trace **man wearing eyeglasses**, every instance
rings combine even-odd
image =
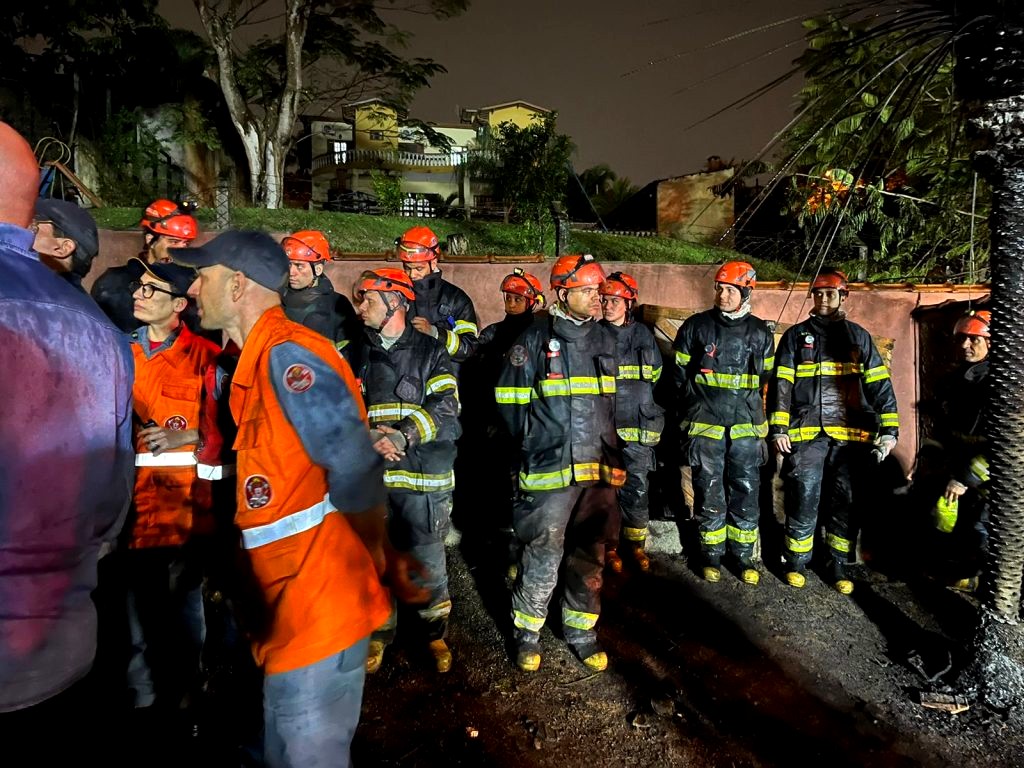
[[[190,303],[186,293],[196,274],[184,266],[132,259],[127,268],[137,277],[128,287],[139,328],[130,335],[135,364],[136,481],[126,564],[132,651],[128,672],[128,686],[134,690],[136,709],[155,705],[174,714],[196,687],[205,625],[201,591],[202,565],[198,554],[213,531],[211,465],[197,465],[196,452],[211,435],[200,433],[204,377],[221,352],[216,345],[189,331],[181,317]]]
[[[90,214],[72,202],[55,199],[43,199],[36,202],[35,215],[30,229],[35,233],[32,249],[40,255],[40,260],[73,286],[84,293],[82,279],[87,275],[98,252],[98,235],[96,225]]]
[[[410,322],[416,330],[439,339],[445,346],[454,364],[456,375],[460,364],[472,355],[478,343],[478,330],[477,316],[472,301],[464,291],[443,278],[437,263],[440,252],[440,243],[434,232],[425,226],[417,226],[406,231],[396,242],[396,254],[406,273],[413,281],[416,297],[409,312]]]
[[[330,247],[327,239],[321,231],[303,230],[284,237],[282,244],[289,261],[289,274],[288,287],[283,298],[284,312],[289,319],[317,332],[331,340],[352,366],[358,363],[362,329],[352,305],[346,297],[336,292],[329,278],[324,272],[325,263],[330,259]]]

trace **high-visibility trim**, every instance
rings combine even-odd
[[[599,376],[599,388],[601,394],[612,394],[616,393],[617,389],[616,381],[614,376],[604,375]]]
[[[598,614],[584,612],[571,610],[567,608],[563,608],[562,615],[563,624],[576,629],[585,630],[590,630],[594,628],[599,617]]]
[[[880,426],[884,427],[899,428],[899,418],[897,413],[882,413],[880,416]]]
[[[329,499],[329,494],[325,494],[323,500],[305,509],[289,514],[272,523],[247,529],[241,531],[244,549],[252,549],[266,545],[312,529],[321,524],[327,515],[337,511]]]
[[[367,412],[370,423],[392,422],[408,417],[412,419],[420,436],[421,442],[429,442],[437,437],[437,428],[433,418],[426,410],[419,406],[403,403],[382,403],[370,406]]]
[[[680,367],[684,367],[688,365],[692,357],[688,354],[680,351],[676,351],[675,356],[676,364],[680,366]]]
[[[890,378],[890,374],[886,366],[882,365],[866,370],[863,375],[864,383],[871,383]]]
[[[661,433],[656,431],[644,430],[637,428],[619,428],[617,431],[618,436],[623,440],[627,442],[638,442],[647,445],[653,445],[660,441]]]
[[[825,361],[820,363],[801,363],[797,366],[795,374],[797,378],[805,378],[819,376],[839,376],[860,374],[862,371],[862,367],[860,363],[845,362]]]
[[[825,426],[824,430],[826,434],[834,439],[852,442],[872,442],[875,436],[872,432],[856,428],[839,426]]]
[[[446,600],[437,604],[424,609],[418,610],[418,614],[424,621],[437,621],[445,619],[450,615],[452,608],[452,604],[450,600]]]
[[[612,467],[596,462],[574,464],[556,471],[540,473],[532,473],[520,472],[519,477],[521,490],[528,491],[544,491],[555,490],[568,487],[573,481],[584,482],[603,481],[610,485],[618,487],[624,484],[626,477],[625,470]]]
[[[495,399],[498,404],[505,405],[528,405],[534,396],[534,391],[532,387],[495,387]]]
[[[450,330],[445,330],[445,347],[451,357],[458,352],[460,341],[457,334]]]
[[[851,549],[851,541],[845,538],[829,532],[826,536],[826,541],[829,547],[837,552],[848,553]]]
[[[681,426],[688,429],[687,434],[692,437],[707,437],[713,439],[723,439],[725,435],[725,427],[720,425],[716,425],[697,422],[683,422]]]
[[[758,375],[733,373],[703,372],[695,376],[694,383],[711,387],[737,390],[742,389],[747,390],[758,389],[760,385],[760,380]]]
[[[655,383],[659,381],[663,371],[663,366],[653,366],[644,364],[641,368],[641,377],[646,380],[649,380]]]
[[[725,526],[723,528],[711,531],[700,531],[700,537],[701,543],[707,546],[712,546],[724,543],[727,538],[727,532]]]
[[[771,413],[769,423],[773,426],[777,426],[788,427],[790,423],[790,413],[783,411],[776,411]]]
[[[622,531],[622,538],[628,541],[635,542],[644,542],[648,535],[648,527],[636,528],[623,526]]]
[[[451,390],[457,391],[457,381],[453,375],[447,373],[429,379],[426,386],[426,394],[434,394]]]
[[[565,379],[546,379],[539,382],[539,394],[545,397],[568,396],[577,396],[611,394],[616,391],[615,377],[609,376],[592,377],[575,376]]]
[[[452,490],[455,486],[454,470],[438,474],[431,474],[417,473],[404,470],[384,470],[384,485],[389,488],[395,488],[423,492],[438,492]]]
[[[794,383],[795,381],[795,372],[793,368],[786,366],[779,365],[776,369],[776,374],[778,378]]]
[[[969,471],[982,483],[987,482],[990,478],[989,465],[984,455],[977,455],[971,462],[969,466]]]
[[[621,380],[639,380],[641,377],[641,369],[640,365],[620,365],[618,369],[618,374],[617,378]]]
[[[514,610],[513,612],[514,626],[535,633],[539,633],[543,627],[545,621],[545,617],[536,617]]]
[[[454,332],[460,335],[468,333],[475,335],[479,333],[477,324],[469,321],[461,320],[455,320]]]
[[[762,438],[767,437],[768,431],[768,425],[766,421],[762,423],[755,425],[751,423],[746,423],[731,425],[729,433],[731,439],[751,437]]]
[[[786,549],[794,553],[807,553],[812,551],[814,536],[812,535],[799,540],[786,536],[785,541]]]
[[[641,365],[619,365],[617,379],[622,380],[640,380],[651,381],[655,383],[659,380],[662,373],[662,366],[654,366],[647,364]]]
[[[726,527],[728,540],[743,544],[752,544],[756,543],[758,536],[758,529],[744,530],[738,528],[731,525]]]
[[[335,349],[340,352],[349,345],[349,340],[343,339],[335,343]]]
[[[791,428],[787,431],[791,441],[795,442],[811,440],[818,436],[822,430],[820,426],[804,426],[806,427]]]
[[[150,452],[144,452],[142,453],[137,453],[135,459],[135,466],[140,467],[177,467],[194,466],[198,463],[193,452],[169,452],[156,455]]]
[[[234,464],[218,465],[214,465],[199,463],[197,466],[197,474],[200,479],[211,480],[218,480],[235,475],[236,468]]]
[[[770,372],[774,368],[775,362],[775,356],[771,356],[763,359],[763,370],[766,372]]]

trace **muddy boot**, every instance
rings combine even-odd
[[[832,579],[834,588],[841,594],[846,595],[850,595],[854,590],[854,583],[847,575],[843,566],[839,563],[833,563],[831,570]]]
[[[645,551],[645,547],[644,543],[639,543],[634,545],[630,549],[630,554],[638,569],[643,572],[649,571],[650,567],[650,561]]]
[[[366,673],[371,674],[375,673],[381,668],[385,646],[385,642],[378,640],[370,640],[368,648],[368,654],[366,662]]]
[[[541,662],[541,651],[539,643],[528,641],[522,641],[517,644],[516,651],[516,664],[521,671],[530,672],[534,672],[539,669]]]
[[[965,592],[972,593],[977,591],[979,584],[979,580],[978,576],[972,576],[953,581],[949,586],[955,590]]]
[[[595,672],[602,672],[606,670],[608,665],[608,658],[606,653],[596,641],[586,643],[569,645],[573,651],[586,667]]]
[[[609,548],[606,550],[605,563],[606,567],[615,573],[621,573],[623,569],[623,562],[616,549],[614,548]]]
[[[803,588],[806,584],[806,577],[803,570],[795,568],[786,572],[785,579],[788,585],[795,588]]]
[[[452,655],[444,639],[439,639],[429,642],[429,649],[434,659],[437,671],[440,673],[446,673],[451,669],[452,663]]]
[[[753,586],[758,586],[760,579],[760,573],[748,558],[737,558],[740,571],[740,578],[743,583]]]

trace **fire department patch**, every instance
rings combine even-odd
[[[188,422],[186,418],[181,415],[172,415],[165,420],[164,427],[167,429],[174,431],[185,431],[188,427]]]
[[[266,477],[259,475],[252,475],[247,478],[244,484],[244,490],[247,506],[252,509],[257,509],[265,506],[271,501],[272,491],[269,481]]]
[[[524,346],[516,344],[509,350],[508,357],[509,363],[514,366],[519,367],[523,366],[526,362],[528,355],[527,351]]]
[[[295,393],[302,393],[310,389],[313,385],[315,381],[315,373],[308,367],[301,364],[296,364],[289,367],[286,371],[283,378],[283,383],[288,390]]]

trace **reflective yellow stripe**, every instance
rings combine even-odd
[[[431,415],[420,406],[400,403],[383,403],[373,405],[368,408],[367,415],[371,424],[386,422],[393,422],[403,418],[410,417],[416,426],[422,442],[428,442],[436,437],[437,432],[436,425]]]
[[[449,330],[445,330],[446,335],[445,340],[445,346],[450,356],[456,354],[459,348],[459,339],[456,334]]]
[[[802,363],[797,366],[795,376],[801,378],[820,376],[838,376],[858,374],[862,372],[862,366],[858,363],[845,363],[830,361],[826,361],[821,363]]]
[[[703,372],[696,375],[694,382],[705,386],[732,389],[757,389],[760,385],[759,377],[755,375],[711,372]]]
[[[764,358],[763,363],[763,369],[765,372],[769,372],[773,369],[775,362],[775,356]]]
[[[456,320],[454,328],[454,332],[459,335],[467,333],[471,333],[474,335],[478,335],[478,326],[474,323],[463,320]]]
[[[534,617],[516,610],[513,611],[514,617],[514,626],[518,628],[524,629],[532,632],[539,633],[543,627],[545,621],[545,617]]]
[[[779,365],[776,369],[776,374],[778,378],[786,380],[792,383],[795,381],[795,372],[793,368],[786,366]]]
[[[428,474],[418,473],[401,470],[384,470],[384,485],[389,488],[395,488],[423,492],[438,492],[452,490],[455,486],[454,470],[439,474]]]
[[[556,471],[541,473],[530,473],[520,472],[519,476],[521,490],[534,491],[555,490],[569,486],[573,480],[583,482],[603,481],[610,485],[618,487],[624,484],[626,477],[625,470],[615,468],[596,462],[574,464]]]
[[[835,534],[829,533],[826,537],[827,544],[830,548],[839,552],[848,553],[851,548],[851,541]]]
[[[620,365],[618,369],[618,374],[617,378],[621,380],[639,380],[641,376],[641,369],[639,365]]]
[[[797,540],[787,536],[785,539],[786,548],[790,551],[796,553],[803,553],[812,552],[814,535],[812,535],[804,539]]]
[[[883,365],[864,371],[864,383],[871,383],[890,378],[889,373],[886,367]]]
[[[451,614],[452,604],[450,600],[446,600],[433,606],[417,611],[418,615],[426,621],[437,621],[448,617]]]
[[[817,426],[808,426],[810,427],[791,428],[788,430],[788,434],[792,442],[811,440],[821,433],[821,428]]]
[[[758,535],[758,529],[746,530],[742,530],[730,525],[727,528],[728,539],[742,544],[752,544],[756,542]]]
[[[563,608],[562,615],[563,624],[570,627],[582,630],[590,630],[594,628],[598,619],[598,614],[589,613],[571,610],[567,608]]]
[[[335,343],[335,349],[340,352],[349,345],[349,340],[344,339]]]
[[[763,438],[767,436],[768,432],[768,426],[767,421],[757,425],[750,423],[737,424],[730,427],[730,437],[734,439],[750,437]]]
[[[625,525],[622,530],[622,536],[625,540],[635,542],[642,542],[646,540],[648,533],[648,527],[638,528],[626,527]]]
[[[790,416],[789,412],[777,411],[771,413],[769,423],[774,426],[788,427],[790,423]]]
[[[725,543],[727,536],[726,528],[723,528],[711,531],[700,531],[700,537],[701,543],[707,546],[711,546]]]
[[[688,428],[687,435],[694,437],[706,437],[714,439],[722,439],[725,435],[725,428],[724,426],[694,422],[683,422],[682,427]]]
[[[663,370],[662,366],[652,366],[643,364],[641,374],[643,379],[649,380],[656,383],[660,380]]]
[[[689,354],[680,351],[676,351],[675,356],[676,363],[681,367],[684,367],[690,363],[691,357]]]
[[[986,482],[990,479],[989,466],[987,459],[982,455],[977,456],[971,461],[969,469],[981,482]]]
[[[530,387],[495,387],[495,399],[498,404],[505,404],[528,405],[531,401],[533,394],[533,389]]]
[[[617,391],[615,377],[611,376],[603,375],[599,379],[599,386],[602,394],[613,394]]]
[[[825,426],[824,430],[826,434],[834,439],[852,442],[873,442],[874,436],[872,432],[855,428],[836,426]]]
[[[539,382],[539,390],[541,395],[545,397],[595,395],[608,394],[616,392],[615,378],[611,376],[591,377],[574,377],[566,379],[546,379]]]
[[[888,427],[899,428],[899,419],[897,413],[882,413],[880,416],[880,425],[883,427]]]
[[[457,390],[457,382],[454,376],[450,374],[443,374],[427,381],[426,392],[432,394],[450,390]]]
[[[617,433],[621,439],[627,442],[639,442],[648,445],[652,445],[660,441],[661,433],[653,431],[636,428],[619,428]]]

